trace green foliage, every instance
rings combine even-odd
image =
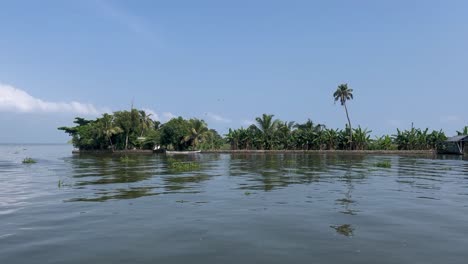
[[[388,135],[383,135],[385,136],[378,137],[370,142],[369,147],[370,150],[395,150],[397,149],[397,145],[393,143],[392,137]]]
[[[457,131],[457,135],[468,135],[468,126],[465,126],[461,131]]]
[[[256,123],[246,128],[230,129],[223,139],[215,129],[209,129],[204,120],[194,119],[174,118],[164,124],[151,120],[151,115],[139,110],[134,109],[130,111],[119,111],[112,114],[105,114],[94,120],[88,120],[78,117],[74,119],[75,126],[58,128],[71,136],[73,145],[81,150],[109,150],[107,151],[134,149],[153,149],[157,146],[180,151],[187,150],[208,150],[225,148],[226,144],[233,150],[347,150],[351,149],[362,150],[426,150],[442,148],[446,137],[443,131],[433,131],[418,129],[413,127],[408,130],[397,130],[397,134],[391,136],[387,135],[370,139],[371,130],[364,129],[359,126],[354,130],[347,124],[344,129],[336,129],[328,128],[324,125],[315,123],[309,119],[303,123],[275,119],[273,114],[264,114],[256,119]],[[349,95],[343,95],[344,100],[352,99],[352,89],[348,89]],[[458,134],[468,132],[468,126]],[[334,98],[341,102],[342,95]],[[340,94],[343,92],[340,87]]]
[[[187,136],[191,135],[191,130],[189,122],[181,117],[177,117],[179,118],[174,118],[165,124],[163,126],[161,130],[161,144],[168,148],[172,148],[176,150],[185,150],[189,147],[186,140]]]
[[[367,149],[368,146],[371,141],[370,138],[370,133],[373,132],[366,129],[362,129],[359,125],[357,129],[354,129],[354,137],[353,145],[354,143],[354,148],[358,150],[362,150]]]
[[[429,129],[427,128],[423,130],[412,127],[410,130],[406,130],[402,131],[397,128],[397,134],[392,137],[394,137],[394,141],[398,147],[399,150],[422,150],[437,149],[447,138],[443,131],[433,131],[430,133],[428,133]]]
[[[377,162],[375,165],[376,167],[385,168],[391,168],[391,162],[389,161],[379,161],[381,162]]]
[[[170,161],[168,164],[168,168],[175,171],[186,171],[199,170],[200,168],[201,167],[199,163],[193,162],[186,162],[174,161]]]
[[[37,161],[29,157],[25,158],[24,158],[22,162],[24,164],[32,164],[37,163]]]
[[[141,110],[132,109],[131,111],[118,111],[111,114],[103,114],[103,116],[94,120],[88,120],[77,117],[74,122],[76,125],[72,127],[60,127],[59,129],[72,136],[72,144],[81,150],[107,150],[111,151],[116,150],[139,149],[154,149],[155,146],[160,145],[178,150],[197,149],[217,149],[221,148],[224,142],[221,136],[214,130],[210,130],[207,125],[203,120],[195,119],[186,120],[180,117],[171,120],[165,124],[152,120],[151,115]]]
[[[132,163],[137,161],[134,159],[132,159],[128,156],[123,156],[119,158],[119,161],[123,163]]]

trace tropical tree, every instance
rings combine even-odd
[[[468,135],[468,126],[465,126],[461,131],[457,131],[457,135]]]
[[[336,147],[338,143],[338,136],[339,130],[337,129],[325,129],[322,136],[324,142],[329,150],[334,150]]]
[[[137,112],[139,112],[140,125],[141,129],[140,137],[143,137],[144,133],[149,130],[155,125],[153,120],[151,118],[152,114],[147,114],[145,111],[141,110]]]
[[[191,127],[188,121],[183,119],[182,117],[177,117],[179,118],[174,118],[169,121],[163,125],[161,129],[161,133],[160,140],[162,145],[166,147],[172,146],[176,150],[186,150],[188,147],[187,143],[186,138],[191,132]]]
[[[385,136],[377,137],[373,140],[371,140],[369,147],[369,149],[376,150],[392,150],[396,149],[396,147],[393,143],[392,137],[388,135],[383,135]]]
[[[362,129],[359,125],[357,129],[354,129],[354,144],[355,148],[359,150],[363,150],[366,149],[371,140],[370,139],[370,133],[373,132],[366,129]]]
[[[294,121],[288,122],[284,121],[286,122],[279,122],[278,125],[275,135],[276,140],[279,145],[278,147],[282,149],[288,149],[292,148],[293,142],[292,134],[294,127]]]
[[[108,140],[111,149],[114,150],[114,148],[112,138],[115,135],[117,135],[123,132],[123,131],[120,127],[115,125],[114,120],[114,116],[106,113],[101,118],[97,120],[98,126],[100,127],[100,131],[103,136]]]
[[[321,136],[324,126],[320,124],[315,125],[312,120],[308,119],[305,123],[301,124],[296,124],[295,127],[298,128],[294,131],[296,144],[297,147],[306,150],[319,149],[323,139]]]
[[[273,119],[274,115],[264,114],[263,113],[262,117],[258,117],[255,119],[257,123],[256,126],[261,133],[263,141],[263,148],[267,150],[273,149],[272,148],[273,144],[274,134],[277,128],[280,121],[276,120]]]
[[[347,84],[340,84],[337,88],[337,89],[333,94],[333,95],[335,102],[340,101],[340,103],[345,109],[346,115],[348,122],[350,135],[349,140],[350,138],[350,147],[352,148],[353,137],[352,132],[353,132],[346,103],[348,100],[352,100],[353,98],[353,89],[350,89]]]
[[[133,116],[132,112],[126,111],[119,111],[114,113],[115,119],[115,123],[123,130],[124,138],[124,149],[128,149],[129,143],[129,139],[130,135],[136,128],[134,125]]]
[[[189,119],[188,123],[190,127],[189,132],[184,138],[184,140],[186,144],[195,148],[199,145],[201,141],[203,141],[208,134],[209,130],[206,123],[202,120],[196,119]]]

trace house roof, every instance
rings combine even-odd
[[[455,142],[464,141],[468,141],[468,135],[459,135],[461,136],[456,136],[448,138],[446,141],[449,142]]]

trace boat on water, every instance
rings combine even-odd
[[[201,150],[191,151],[167,151],[166,149],[165,153],[168,155],[176,155],[178,154],[187,155],[201,153]]]

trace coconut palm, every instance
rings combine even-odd
[[[196,119],[191,119],[189,120],[190,126],[190,130],[189,134],[185,136],[183,140],[185,141],[187,145],[191,145],[194,149],[198,146],[200,142],[204,140],[205,136],[208,134],[209,130],[206,123],[202,120]]]
[[[350,89],[347,84],[340,84],[337,88],[333,95],[335,102],[340,101],[341,105],[344,106],[348,122],[350,134],[350,145],[352,149],[352,132],[353,132],[349,115],[347,108],[346,102],[353,99],[353,89]]]
[[[147,114],[145,111],[141,110],[139,111],[140,117],[140,124],[141,130],[140,137],[143,137],[144,133],[154,127],[154,122],[151,118],[152,114]]]

